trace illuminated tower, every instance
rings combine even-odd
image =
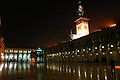
[[[70,36],[72,40],[85,36],[89,34],[89,28],[88,21],[91,20],[82,16],[84,15],[83,6],[81,5],[81,1],[79,1],[78,15],[80,16],[77,20],[73,21],[76,23],[76,34],[72,34],[72,32]]]

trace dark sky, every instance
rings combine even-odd
[[[2,5],[2,21],[3,27],[2,25],[3,30],[4,42],[6,46],[6,47],[23,48],[35,48],[40,47],[44,48],[48,47],[61,43],[65,42],[69,40],[70,31],[72,28],[73,32],[75,30],[75,26],[74,19],[75,21],[78,17],[77,13],[78,5],[78,0],[39,0],[39,2],[35,1],[37,0],[27,1],[20,1],[16,0],[16,2],[14,1],[15,2],[8,1],[10,2],[4,2]],[[85,13],[85,17],[87,17],[91,19],[90,23],[89,21],[90,26],[90,30],[91,34],[94,30],[107,26],[108,26],[114,23],[117,23],[120,19],[120,1],[118,0],[83,0],[83,5]]]

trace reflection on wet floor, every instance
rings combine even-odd
[[[51,69],[51,70],[60,72],[61,73],[65,73],[69,74],[65,76],[71,75],[68,77],[69,80],[120,80],[120,69],[115,69],[115,71],[111,70],[111,67],[109,66],[99,66],[85,65],[80,64],[82,65],[73,65],[75,66],[71,65],[53,65],[49,64],[48,66],[47,64],[47,69]],[[73,79],[69,79],[70,77]]]
[[[109,66],[100,66],[96,65],[92,66],[94,65],[78,64],[52,64],[36,63],[31,64],[29,63],[0,63],[0,80],[120,80],[120,68],[115,67],[117,68],[115,70],[111,70],[111,67]]]

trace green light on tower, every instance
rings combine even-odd
[[[44,51],[40,48],[39,48],[35,51]]]

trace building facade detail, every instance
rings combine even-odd
[[[77,39],[81,37],[85,36],[89,34],[89,28],[88,21],[91,20],[82,16],[84,15],[83,6],[81,5],[81,1],[79,2],[78,15],[80,16],[77,20],[73,21],[76,23],[76,34],[74,34],[71,32],[70,36],[72,40]]]
[[[31,56],[32,58],[31,54],[36,51],[34,50],[36,49],[28,49],[14,48],[6,48],[4,54],[4,56],[2,57],[4,57],[2,61],[11,62],[30,62],[31,60]]]
[[[116,63],[118,63],[119,65],[120,61],[120,26],[116,26],[114,27],[110,27],[103,29],[100,31],[95,32],[81,38],[74,40],[61,44],[58,45],[50,48],[46,49],[47,59],[48,63],[49,61],[54,62],[84,62],[101,63],[109,63],[112,58]]]

